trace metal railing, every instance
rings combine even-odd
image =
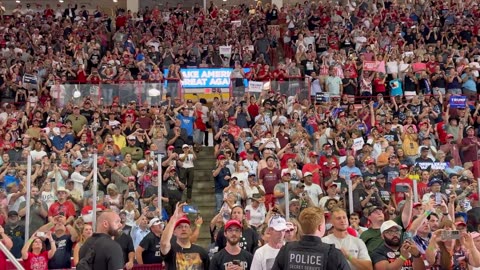
[[[0,249],[3,253],[8,259],[6,268],[7,270],[9,269],[24,270],[24,268],[22,265],[13,255],[1,241],[0,242]]]

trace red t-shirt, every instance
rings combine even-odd
[[[202,119],[203,113],[204,112],[196,110],[195,112],[196,114],[195,124],[195,128],[201,130],[201,131],[205,131],[206,129],[206,124],[205,124]]]
[[[31,252],[28,253],[28,258],[23,262],[25,269],[26,270],[48,270],[48,251],[44,251],[37,255],[36,255]]]
[[[396,192],[395,190],[397,185],[409,185],[413,190],[413,182],[411,179],[407,178],[402,178],[396,177],[392,182],[391,189],[391,193],[394,194],[394,199],[397,205],[400,201],[401,201],[405,199],[405,194],[402,192]]]
[[[276,184],[280,183],[281,179],[281,171],[277,168],[271,169],[267,168],[263,168],[260,172],[259,175],[259,179],[262,179],[262,183],[265,189],[265,193],[268,195],[273,193],[274,188]]]
[[[254,118],[259,115],[259,106],[256,104],[250,104],[247,109],[249,114],[251,118]]]
[[[317,170],[320,171],[321,167],[317,164],[312,163],[308,163],[304,165],[302,171],[302,172],[304,176],[306,172],[311,172],[312,174],[312,182],[316,184],[321,186],[320,183],[320,176],[319,172],[313,172],[315,169],[319,169]]]
[[[7,258],[3,252],[1,250],[0,253],[0,270],[6,270],[7,268]]]
[[[67,219],[71,216],[75,216],[75,208],[72,202],[68,201],[64,202],[66,203],[61,204],[57,201],[51,205],[48,211],[48,215],[54,217],[59,215],[62,211]]]
[[[288,167],[287,162],[290,159],[295,159],[297,155],[294,153],[287,153],[283,154],[283,155],[280,161],[281,170],[282,169],[284,169]]]
[[[423,199],[423,195],[427,193],[428,188],[427,183],[419,182],[417,183],[418,197],[420,201],[422,197]]]

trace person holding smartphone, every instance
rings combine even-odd
[[[227,241],[225,248],[216,253],[211,260],[209,269],[212,270],[220,269],[237,270],[247,270],[251,268],[253,257],[251,253],[241,248],[239,244],[242,235],[243,227],[241,222],[235,219],[231,219],[225,224],[224,229],[224,234]]]

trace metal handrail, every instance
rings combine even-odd
[[[22,265],[14,256],[6,247],[2,242],[1,240],[0,243],[0,249],[6,256],[14,266],[15,266],[17,270],[24,270],[24,268]]]

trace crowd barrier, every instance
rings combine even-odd
[[[85,98],[89,98],[97,104],[109,105],[115,102],[120,106],[125,105],[132,101],[149,106],[157,106],[165,100],[166,93],[174,99],[184,100],[186,95],[194,93],[200,93],[205,94],[208,100],[221,94],[236,98],[243,97],[248,91],[252,94],[272,90],[286,96],[292,96],[297,95],[299,100],[310,99],[311,83],[310,78],[297,77],[284,81],[277,81],[273,80],[264,82],[249,81],[245,80],[245,84],[236,88],[229,78],[225,88],[205,87],[196,88],[190,87],[184,87],[184,81],[170,79],[166,82],[124,81],[97,84],[70,82],[51,86],[50,93],[54,104],[58,107],[63,108],[66,104],[71,103],[80,105]]]
[[[146,264],[142,265],[133,265],[135,266],[131,269],[134,270],[162,270],[166,268],[164,264]],[[17,270],[17,268],[10,262],[12,261],[7,260],[6,270]],[[67,269],[77,269],[74,267],[70,268]],[[21,263],[23,262],[20,258],[19,262]],[[72,259],[72,265],[73,263],[73,257]],[[57,269],[55,270],[59,270],[61,269]]]

